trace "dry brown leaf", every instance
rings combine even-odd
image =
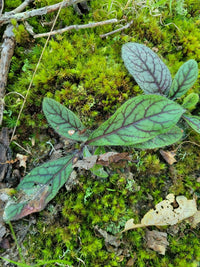
[[[112,163],[117,163],[122,160],[131,160],[131,159],[128,153],[126,152],[122,153],[112,152],[108,152],[103,154],[98,157],[97,164],[105,166],[109,166]]]
[[[110,245],[117,248],[120,246],[121,242],[116,236],[109,234],[104,230],[100,228],[97,226],[94,227],[95,232],[102,236],[105,240],[106,247],[108,245]]]
[[[169,244],[169,242],[167,240],[167,234],[164,232],[160,232],[155,230],[151,231],[147,230],[146,233],[147,246],[157,252],[162,255],[165,255],[166,248]]]
[[[19,167],[24,167],[26,170],[26,163],[28,156],[23,155],[21,154],[17,154],[16,157],[18,161],[19,159]]]
[[[122,160],[130,160],[130,158],[127,153],[126,153],[108,152],[101,155],[95,155],[88,157],[83,158],[83,160],[78,160],[73,166],[73,167],[77,167],[81,169],[85,169],[88,170],[92,168],[95,164],[98,164],[104,166],[108,166],[112,163],[117,163]]]
[[[160,150],[160,153],[165,160],[169,165],[171,165],[176,162],[177,162],[175,158],[176,155],[177,154],[172,151],[168,151]]]
[[[136,259],[137,258],[130,258],[126,264],[126,266],[131,267],[132,265],[133,267]]]
[[[92,168],[96,163],[98,156],[96,155],[92,156],[88,157],[82,159],[84,160],[79,160],[72,166],[75,167],[79,167],[77,168],[88,170]]]
[[[171,194],[167,195],[166,200],[164,200],[159,203],[155,206],[155,209],[151,209],[150,211],[145,214],[141,221],[141,224],[134,224],[134,223],[133,219],[128,220],[125,225],[123,232],[132,229],[140,227],[150,226],[154,225],[156,226],[173,225],[192,216],[197,212],[196,201],[195,199],[189,200],[184,196],[178,196],[175,198],[174,194]]]

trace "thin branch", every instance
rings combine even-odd
[[[68,1],[63,1],[59,3],[41,8],[37,9],[33,9],[33,10],[15,14],[13,14],[13,12],[6,13],[0,17],[0,25],[2,25],[8,23],[13,19],[14,19],[17,21],[19,21],[23,20],[36,16],[41,16],[49,13],[55,11],[59,10],[60,6],[65,7],[79,3],[86,1],[84,0],[66,0]]]
[[[4,39],[3,43],[1,47],[2,47],[0,62],[0,126],[2,123],[4,107],[4,101],[5,89],[7,82],[7,78],[9,70],[11,60],[14,52],[15,44],[15,40],[13,30],[13,26],[9,24],[6,29],[4,33],[3,39]]]
[[[26,29],[30,35],[34,36],[35,34],[33,30],[33,27],[26,21],[24,21],[24,24]]]
[[[14,52],[15,44],[15,39],[13,31],[13,25],[9,24],[8,24],[4,33],[3,38],[3,42],[1,46],[0,68],[0,126],[2,125],[4,106],[4,105],[5,88],[7,84],[7,78],[9,70],[11,60]],[[25,0],[19,7],[12,11],[12,15],[16,12],[21,11],[26,8],[26,6],[32,2],[34,0]],[[1,19],[4,15],[0,17]]]
[[[65,33],[63,32],[69,31],[74,29],[77,30],[89,28],[93,28],[99,26],[105,25],[107,24],[116,23],[119,21],[116,19],[111,19],[109,20],[97,22],[81,25],[71,25],[61,29],[46,33],[38,34],[34,35],[34,38],[39,38],[51,35],[60,34]]]
[[[130,27],[133,22],[133,20],[124,26],[120,28],[113,31],[109,32],[105,34],[100,35],[101,38],[104,38],[108,36],[116,33],[121,31]]]

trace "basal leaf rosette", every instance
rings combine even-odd
[[[145,142],[161,134],[168,132],[172,127],[176,125],[181,116],[185,111],[181,106],[174,102],[162,96],[156,95],[141,95],[131,99],[126,102],[118,109],[114,115],[113,115],[97,129],[92,133],[86,143],[90,145],[99,146],[109,145],[116,146],[123,145],[127,146]]]

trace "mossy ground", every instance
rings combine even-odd
[[[200,63],[200,26],[199,5],[196,0],[176,1],[171,1],[171,7],[167,0],[161,5],[156,5],[157,0],[143,6],[140,1],[118,1],[90,1],[90,13],[80,17],[74,12],[73,7],[62,9],[56,28],[66,25],[87,23],[91,21],[100,21],[112,18],[122,19],[121,26],[133,19],[133,24],[127,29],[103,39],[98,35],[111,31],[120,26],[108,25],[96,28],[70,32],[51,38],[37,73],[17,129],[17,142],[24,146],[31,146],[31,138],[35,138],[36,146],[31,148],[34,156],[30,161],[37,160],[50,148],[45,142],[50,139],[47,123],[41,111],[41,104],[44,96],[52,97],[78,114],[81,119],[88,128],[93,129],[108,118],[126,100],[131,97],[142,93],[138,86],[125,68],[121,58],[121,45],[129,41],[133,41],[147,44],[150,48],[154,49],[167,65],[174,76],[179,67],[186,61],[192,58]],[[133,162],[121,167],[112,166],[109,170],[110,175],[105,180],[92,176],[90,172],[78,173],[79,183],[71,192],[66,193],[64,187],[43,212],[36,215],[37,221],[26,238],[24,245],[26,249],[26,262],[31,263],[38,259],[50,260],[55,259],[62,259],[67,261],[70,266],[199,266],[200,259],[199,244],[199,228],[193,229],[184,222],[179,225],[176,234],[170,227],[159,229],[167,232],[169,244],[164,257],[147,248],[145,240],[145,229],[138,229],[120,235],[121,244],[118,248],[106,246],[104,238],[96,233],[94,229],[96,225],[110,234],[117,235],[122,229],[127,219],[134,218],[137,223],[147,211],[164,198],[168,193],[172,193],[192,198],[194,194],[200,196],[200,184],[196,182],[200,172],[200,148],[192,143],[184,143],[176,152],[177,163],[170,167],[165,163],[158,150],[137,151],[131,148],[125,148],[133,157]],[[15,125],[16,119],[23,100],[15,92],[25,95],[36,65],[44,45],[45,39],[32,41],[22,24],[14,30],[18,42],[10,69],[7,90],[14,93],[5,97],[6,107],[4,118],[4,124],[11,128]],[[184,140],[200,144],[200,136],[192,131],[186,128]],[[38,19],[33,18],[29,22],[36,32],[44,32],[49,30],[48,26],[43,27]],[[57,2],[55,1],[39,1],[35,3],[39,7]],[[190,91],[199,93],[199,79]],[[54,18],[51,13],[44,18],[49,22]],[[200,115],[199,104],[193,113]],[[18,148],[13,145],[13,152],[23,152]],[[166,149],[174,150],[178,144]],[[12,8],[16,4],[12,3],[6,8]],[[131,258],[133,265],[126,265]]]

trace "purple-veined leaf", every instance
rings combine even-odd
[[[168,131],[168,132],[158,135],[155,137],[145,142],[134,145],[135,148],[144,149],[153,149],[162,147],[167,146],[168,146],[177,142],[182,138],[183,132],[178,126],[175,126]]]
[[[87,144],[96,146],[113,145],[117,146],[118,145],[132,145],[144,142],[155,137],[160,134],[168,132],[178,121],[185,110],[181,106],[170,100],[162,96],[156,95],[141,95],[127,101],[105,122],[97,129],[92,133],[88,139]]]
[[[198,65],[196,61],[192,59],[184,63],[179,69],[173,80],[172,85],[170,89],[169,96],[169,98],[174,99],[175,99],[182,96],[184,94],[192,87],[196,80],[198,76]]]
[[[196,93],[191,93],[185,97],[183,102],[182,107],[187,109],[191,111],[192,110],[194,109],[196,105],[199,101],[199,95]]]
[[[52,99],[48,98],[44,98],[43,103],[43,111],[46,117],[48,122],[51,126],[57,132],[61,135],[70,139],[78,141],[86,141],[88,132],[83,125],[78,117],[71,111],[56,101]]]
[[[128,43],[122,46],[122,57],[126,67],[131,75],[132,75],[138,84],[145,93],[146,94],[155,94],[168,95],[169,90],[171,86],[172,78],[171,80],[171,75],[168,68],[158,56],[149,48],[144,45],[136,43]]]
[[[192,129],[193,129],[198,133],[200,133],[200,117],[198,116],[187,115],[189,114],[185,115],[187,114],[183,115],[184,120],[190,125]]]
[[[8,202],[5,208],[3,217],[5,221],[17,220],[32,213],[40,211],[45,208],[45,207],[50,200],[54,198],[57,193],[67,180],[73,170],[72,166],[72,162],[73,156],[70,155],[65,157],[52,161],[45,163],[38,167],[32,170],[20,183],[17,188],[19,196],[17,201],[12,200]]]

